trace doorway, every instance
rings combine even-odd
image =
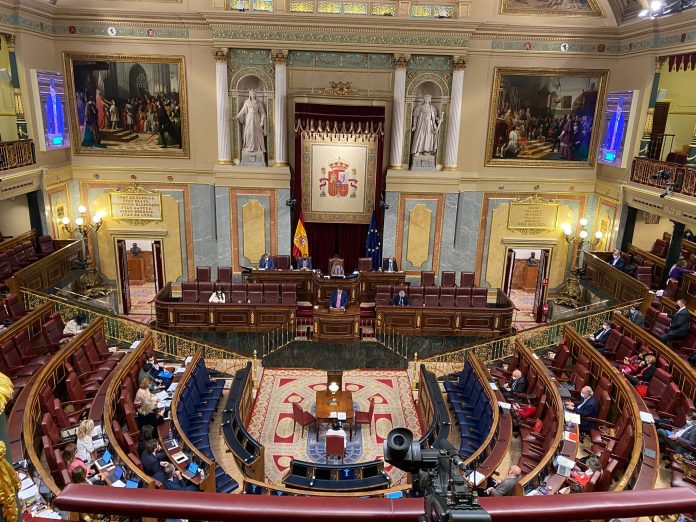
[[[542,248],[520,248],[508,247],[506,254],[506,260],[503,284],[503,291],[509,296],[516,308],[516,316],[515,323],[519,323],[519,327],[530,327],[543,322],[548,285],[548,273],[551,250]]]
[[[153,303],[154,298],[164,285],[164,274],[162,241],[158,239],[138,238],[123,239],[115,238],[118,275],[118,291],[122,314],[131,316],[136,319],[147,321],[152,317]]]

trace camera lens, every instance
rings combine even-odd
[[[394,444],[395,445],[400,447],[404,445],[405,444],[405,440],[403,436],[401,435],[395,435],[392,440]]]

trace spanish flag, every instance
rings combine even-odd
[[[293,241],[293,255],[297,260],[301,257],[309,255],[307,234],[304,226],[302,212],[300,215],[296,228]]]

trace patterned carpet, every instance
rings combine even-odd
[[[266,447],[266,480],[280,485],[292,458],[325,463],[324,435],[328,427],[320,426],[319,443],[313,428],[302,439],[300,426],[293,433],[292,403],[297,402],[306,410],[314,412],[316,408],[315,397],[316,391],[326,389],[326,372],[312,370],[282,369],[264,369],[251,417],[249,432]],[[377,371],[356,370],[343,373],[344,389],[353,392],[354,409],[368,411],[370,398],[375,398],[374,421],[371,434],[367,425],[354,431],[352,441],[347,442],[346,463],[381,459],[383,454],[383,442],[392,427],[406,427],[412,430],[416,438],[420,437],[421,428],[411,391],[411,381],[406,371],[381,370]],[[387,464],[385,468],[390,475],[395,485],[405,480],[405,473]]]
[[[151,302],[156,293],[154,283],[145,283],[140,285],[135,285],[133,284],[129,285],[131,301],[131,314],[143,315],[145,314],[150,315],[151,311]]]
[[[517,309],[513,317],[513,326],[519,331],[534,327],[542,323],[537,323],[533,314],[533,307],[535,294],[534,291],[528,291],[520,289],[511,289],[509,296]]]

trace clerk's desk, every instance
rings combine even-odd
[[[249,282],[256,283],[295,283],[297,287],[297,300],[318,304],[326,303],[332,292],[339,287],[346,291],[350,304],[375,301],[377,285],[404,285],[406,276],[404,272],[382,272],[378,271],[360,272],[354,277],[350,274],[344,278],[318,276],[314,271],[298,270],[266,270],[252,269],[249,278]]]

